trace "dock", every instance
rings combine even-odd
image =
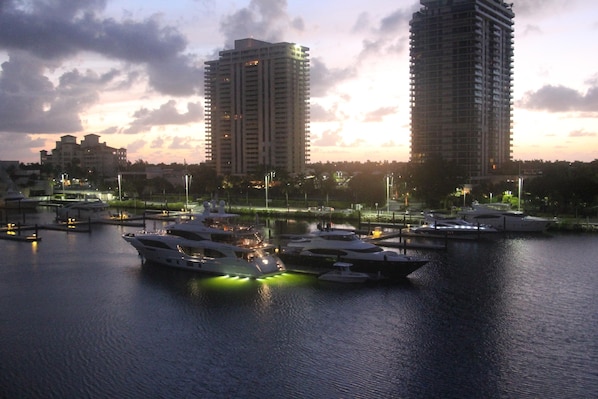
[[[42,239],[38,233],[43,230],[52,231],[58,231],[70,233],[91,233],[92,225],[112,225],[145,228],[145,218],[141,217],[135,217],[133,218],[124,218],[89,220],[61,222],[41,224],[35,224],[31,225],[18,223],[9,223],[4,227],[0,227],[0,239],[5,240],[28,242],[38,242]]]

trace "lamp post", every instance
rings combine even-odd
[[[184,176],[185,183],[186,199],[186,210],[190,209],[189,208],[189,187],[192,179],[192,175],[186,174]]]
[[[518,211],[521,211],[521,199],[523,184],[523,178],[520,176],[519,175],[518,182]]]
[[[267,211],[269,208],[269,203],[268,192],[269,186],[271,181],[275,175],[275,172],[271,171],[265,175],[265,206]]]
[[[121,190],[122,176],[119,172],[118,177],[118,187],[119,197],[119,201],[122,201],[122,192]]]
[[[392,187],[394,184],[394,177],[391,173],[390,175],[386,175],[386,194],[387,212],[390,213],[390,199],[391,195]]]
[[[63,200],[66,199],[65,188],[65,181],[68,176],[68,175],[64,173],[62,174],[61,175],[62,188],[63,196]]]

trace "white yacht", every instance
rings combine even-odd
[[[461,219],[446,217],[442,217],[435,215],[427,214],[425,218],[426,223],[420,226],[411,229],[412,232],[431,235],[446,235],[468,237],[478,237],[485,236],[489,234],[493,234],[499,232],[495,227],[480,223],[471,223]]]
[[[545,232],[553,221],[547,218],[537,217],[527,215],[522,212],[510,209],[509,204],[485,204],[485,205],[474,203],[471,209],[462,211],[460,214],[463,219],[472,223],[479,223],[489,225],[500,231],[511,232]]]
[[[166,266],[213,274],[256,278],[283,273],[286,269],[283,263],[274,253],[274,247],[264,242],[258,231],[252,228],[230,223],[230,220],[238,215],[225,213],[222,206],[220,212],[212,213],[207,205],[204,213],[189,221],[179,222],[166,226],[165,231],[132,233],[124,234],[123,238],[136,248],[143,261],[147,261]]]
[[[109,205],[97,198],[84,199],[86,200],[71,203],[67,203],[56,209],[56,217],[58,221],[66,222],[67,221],[83,221],[105,219],[109,219],[111,216],[109,209]]]
[[[361,239],[352,231],[330,228],[321,228],[308,234],[291,238],[281,249],[279,255],[285,263],[313,269],[330,269],[336,261],[351,263],[353,271],[389,278],[404,278],[427,263],[428,260],[420,257],[404,255],[394,251],[387,250]]]

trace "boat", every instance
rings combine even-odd
[[[10,209],[14,209],[27,210],[34,209],[38,206],[40,201],[36,199],[27,197],[21,193],[17,191],[13,190],[7,190],[0,198],[0,208]]]
[[[225,213],[222,207],[220,212],[215,213],[206,208],[203,214],[186,221],[181,221],[168,225],[163,231],[130,233],[123,234],[123,238],[137,250],[143,261],[171,267],[218,275],[226,275],[243,277],[258,278],[280,274],[286,271],[284,264],[276,254],[274,246],[265,242],[258,231],[252,227],[231,223],[231,219],[239,215]]]
[[[530,216],[520,211],[516,211],[511,209],[509,204],[484,204],[474,203],[471,209],[463,210],[459,215],[465,220],[474,223],[479,223],[489,225],[500,231],[507,232],[545,232],[555,220],[547,218]]]
[[[109,205],[98,198],[87,198],[84,200],[66,204],[56,209],[56,220],[63,222],[86,221],[90,220],[94,221],[102,219],[110,219],[112,216],[109,210]]]
[[[384,277],[390,279],[397,279],[406,277],[427,263],[427,259],[415,256],[411,256],[384,249],[376,245],[361,239],[352,231],[328,227],[319,229],[304,235],[290,237],[281,247],[279,253],[280,258],[288,265],[295,265],[300,268],[320,270],[330,270],[336,262],[342,261],[352,264],[352,270],[378,277]]]
[[[343,283],[364,283],[371,277],[365,273],[355,272],[351,270],[352,264],[344,262],[335,262],[333,265],[333,270],[330,271],[323,274],[318,277],[319,280],[332,282]]]
[[[447,235],[465,237],[479,237],[497,233],[497,229],[488,225],[480,223],[471,223],[462,219],[447,217],[431,214],[427,214],[424,219],[425,223],[420,226],[415,227],[411,229],[412,232],[420,234],[435,235]]]

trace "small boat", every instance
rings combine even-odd
[[[335,262],[346,262],[352,264],[352,270],[391,279],[403,279],[427,263],[427,259],[416,256],[410,256],[393,251],[386,250],[376,245],[361,239],[352,231],[339,229],[318,227],[318,229],[308,234],[291,237],[281,248],[279,256],[288,265],[296,265],[302,268],[318,271],[325,270],[330,270]]]
[[[210,274],[257,278],[280,274],[286,271],[284,264],[274,253],[275,248],[264,241],[259,232],[250,226],[241,226],[230,221],[239,215],[225,213],[223,204],[218,212],[211,212],[210,204],[204,204],[204,214],[196,216],[193,220],[177,222],[166,226],[165,231],[130,233],[124,234],[123,239],[132,245],[138,252],[144,262],[148,261],[159,265],[184,269]]]
[[[318,277],[320,280],[333,282],[344,283],[362,283],[367,281],[371,277],[365,273],[355,272],[351,270],[351,264],[344,262],[335,262],[333,265],[333,270],[325,273]]]
[[[474,223],[479,223],[489,225],[500,231],[509,232],[545,232],[554,220],[546,218],[530,216],[519,211],[511,210],[509,204],[484,204],[474,203],[471,209],[464,210],[460,214],[464,220]]]

